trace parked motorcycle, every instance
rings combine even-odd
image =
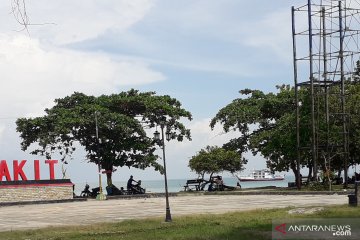
[[[87,184],[86,184],[84,189],[81,193],[80,196],[83,197],[90,197],[95,198],[98,194],[100,190],[100,188],[99,187],[93,188],[90,192],[90,186]]]
[[[145,194],[146,190],[145,189],[141,187],[141,181],[140,179],[137,183],[137,184],[132,185],[131,189],[128,189],[128,194]]]

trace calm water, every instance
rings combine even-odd
[[[295,181],[293,176],[286,176],[284,180],[280,181],[260,182],[241,182],[242,188],[250,188],[270,186],[283,187],[287,187],[289,182]],[[142,180],[142,187],[146,189],[146,192],[150,192],[161,193],[165,192],[164,180]],[[168,179],[168,192],[178,192],[183,190],[186,183],[186,179]],[[83,190],[86,183],[75,183],[75,193],[79,196],[82,190]],[[236,186],[237,180],[236,178],[224,178],[224,183],[229,186]],[[123,187],[126,189],[126,181],[112,183],[118,188]],[[99,183],[87,183],[90,185],[90,189],[97,187]],[[105,190],[105,185],[103,187]]]

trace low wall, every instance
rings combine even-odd
[[[53,180],[40,180],[18,181],[0,181],[0,203],[11,202],[41,201],[64,200],[73,199],[73,183],[71,183],[70,179],[57,179]]]

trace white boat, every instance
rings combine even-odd
[[[247,176],[240,176],[236,175],[239,181],[243,182],[248,181],[279,181],[284,180],[285,176],[277,175],[272,174],[269,169],[264,169],[260,170],[254,170]]]

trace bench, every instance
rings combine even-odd
[[[192,180],[187,180],[186,185],[184,187],[184,191],[191,191],[195,190],[196,191],[200,191],[201,189],[201,184],[205,181],[202,179],[190,179]]]
[[[303,176],[300,177],[301,183],[302,186],[306,186],[308,183],[308,178],[306,175],[305,177]],[[288,182],[288,186],[289,188],[293,188],[297,187],[296,182]]]
[[[308,178],[306,175],[305,177],[301,176],[301,185],[305,185],[305,187],[308,183]]]

